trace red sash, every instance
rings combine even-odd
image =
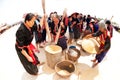
[[[100,37],[100,43],[101,41],[100,45],[100,49],[103,49],[105,43],[106,37],[109,35],[107,34],[108,32],[106,29],[105,33],[101,34]]]
[[[36,65],[37,63],[37,61],[34,55],[34,51],[36,50],[35,46],[31,43],[28,47],[27,45],[28,52],[30,56],[33,60],[33,64]]]
[[[28,49],[29,56],[33,59],[33,64],[36,65],[37,63],[37,61],[34,55],[34,51],[36,51],[37,50],[33,44],[31,43],[30,45],[26,46],[20,47],[16,41],[16,45],[19,46],[17,47],[21,49],[26,48]]]

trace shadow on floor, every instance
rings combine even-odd
[[[53,80],[70,80],[70,77],[62,77],[56,73],[53,75]]]
[[[78,75],[78,80],[89,80],[87,79],[91,80],[95,80],[94,79],[99,73],[97,65],[95,68],[92,68],[86,64],[82,63],[78,63],[77,65],[76,63],[76,70],[75,74]]]
[[[20,80],[36,80],[38,76],[32,75],[28,74],[30,73],[24,72],[22,76],[22,79]]]

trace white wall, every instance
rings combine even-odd
[[[63,12],[64,8],[67,8],[68,12],[68,14],[70,14],[76,11],[79,12],[83,13],[84,14],[92,14],[90,15],[95,16],[110,19],[112,15],[114,16],[113,21],[115,21],[119,23],[120,17],[120,12],[118,8],[119,4],[118,0],[46,0],[46,11],[49,16],[49,13],[53,11],[57,11],[60,14],[62,14],[62,10]],[[31,12],[36,12],[42,15],[43,15],[42,11],[41,0],[0,0],[0,23],[5,23],[3,22],[12,23],[16,21],[21,19],[24,13]]]

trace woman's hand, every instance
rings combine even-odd
[[[60,26],[64,27],[64,23],[62,22],[60,22]]]
[[[29,62],[33,62],[33,60],[30,56],[28,57],[27,58],[27,59]]]
[[[105,49],[103,49],[99,50],[100,51],[96,54],[101,54],[101,52]]]
[[[85,36],[84,39],[92,38],[92,34],[89,34]]]
[[[23,48],[21,52],[23,54],[29,62],[33,62],[33,60],[27,53]]]

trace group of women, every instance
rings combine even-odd
[[[46,35],[48,35],[49,34],[51,39],[51,43],[54,42],[61,47],[63,51],[67,49],[68,45],[68,44],[72,44],[73,41],[78,41],[76,40],[81,39],[84,37],[88,38],[91,37],[96,37],[96,36],[100,37],[101,42],[100,45],[100,49],[96,56],[94,60],[91,61],[95,63],[93,66],[94,67],[103,60],[103,59],[110,48],[112,33],[113,35],[113,31],[110,20],[109,20],[102,22],[98,21],[98,19],[89,15],[86,16],[80,13],[74,13],[69,16],[66,15],[68,14],[64,11],[62,16],[59,16],[57,12],[51,12],[49,17],[47,19],[47,17],[45,14],[42,18],[35,14],[31,13],[26,14],[26,15],[23,22],[20,25],[20,26],[16,32],[16,42],[15,47],[19,58],[23,66],[27,72],[31,74],[36,75],[38,74],[38,67],[37,69],[38,64],[41,64],[38,58],[35,54],[35,51],[40,52],[39,49],[39,47],[43,48],[46,42]],[[68,27],[69,31],[69,38],[67,39],[65,35]],[[36,46],[33,45],[32,42],[35,34]]]

